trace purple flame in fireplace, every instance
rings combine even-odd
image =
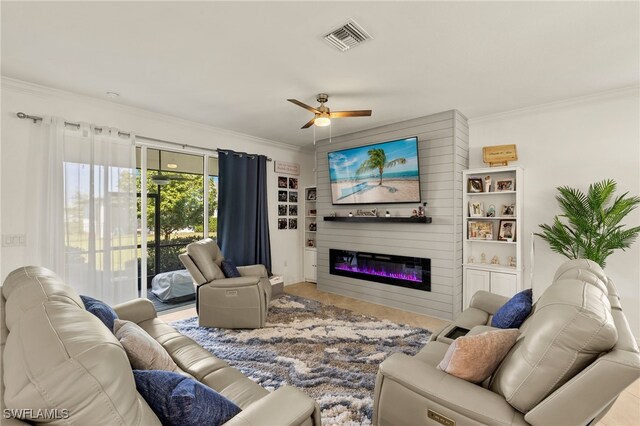
[[[376,269],[368,267],[360,267],[356,265],[344,264],[336,264],[335,269],[365,274],[370,275],[374,275],[398,279],[407,281],[422,282],[421,278],[417,277],[417,272],[405,273],[399,273],[389,272],[382,269]]]

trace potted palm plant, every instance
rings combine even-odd
[[[640,226],[628,228],[620,224],[623,218],[636,208],[640,202],[640,197],[634,196],[628,197],[628,192],[613,198],[617,185],[614,180],[609,179],[590,185],[586,194],[579,190],[565,186],[556,188],[559,193],[556,197],[563,213],[554,218],[552,225],[539,225],[543,231],[535,234],[548,242],[552,250],[565,256],[570,259],[584,258],[592,260],[604,268],[606,264],[606,259],[616,250],[629,248],[636,239],[640,231]]]

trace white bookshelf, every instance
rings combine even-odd
[[[316,237],[317,216],[316,199],[317,194],[315,186],[304,187],[304,251],[303,255],[304,263],[304,280],[311,282],[317,282],[317,260]]]
[[[474,293],[479,290],[484,290],[510,297],[523,289],[523,268],[522,243],[523,215],[522,209],[524,181],[522,168],[514,166],[472,169],[463,172],[463,309],[467,307]],[[495,255],[498,259],[499,264],[490,263]],[[515,261],[515,266],[510,265],[509,256]],[[486,191],[486,183],[490,179],[490,188]],[[493,206],[493,216],[487,216]],[[485,263],[481,262],[483,252],[485,256]],[[478,187],[478,182],[482,182],[482,188]],[[496,188],[499,181],[502,188]],[[500,236],[501,226],[503,231]]]

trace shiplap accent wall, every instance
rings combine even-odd
[[[462,300],[462,182],[462,170],[468,167],[468,130],[467,119],[460,112],[454,110],[367,130],[322,141],[317,144],[317,271],[317,286],[321,290],[372,302],[450,320],[461,312]],[[409,216],[418,203],[408,204],[345,206],[332,205],[331,200],[327,152],[402,138],[418,136],[421,193],[422,201],[427,202],[426,215],[433,218],[432,224],[324,222],[321,218],[334,212],[339,216],[345,216],[359,208],[377,208],[383,212],[389,210],[393,216]],[[329,273],[329,248],[431,258],[432,292],[416,290],[333,275]]]

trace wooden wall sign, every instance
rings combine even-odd
[[[483,162],[488,163],[491,167],[498,166],[507,166],[509,161],[514,161],[518,159],[517,157],[516,146],[515,144],[508,145],[490,146],[483,147]]]
[[[293,163],[278,161],[274,161],[274,166],[276,174],[277,173],[297,175],[301,174],[300,173],[300,165],[297,163]]]

